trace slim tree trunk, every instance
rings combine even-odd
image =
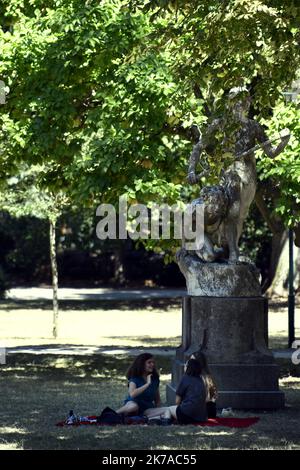
[[[268,279],[269,283],[267,287],[272,290],[271,286],[274,287],[277,282],[275,279],[276,275],[278,280],[279,271],[278,268],[279,264],[282,265],[283,259],[286,255],[286,251],[288,240],[288,234],[287,230],[283,228],[282,230],[274,233],[273,234],[271,246],[271,257],[270,261]],[[284,251],[284,256],[283,254]]]
[[[124,243],[122,239],[119,244],[114,251],[114,282],[121,286],[125,284],[124,263],[123,265],[124,251]]]
[[[55,234],[56,222],[50,219],[50,255],[51,265],[52,277],[53,299],[53,337],[57,339],[58,333],[58,312],[59,314],[58,305],[58,272],[57,268],[56,249],[56,236]]]

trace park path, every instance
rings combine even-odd
[[[46,312],[37,309],[29,313],[18,311],[8,312],[2,320],[2,327],[6,330],[13,330],[17,337],[14,341],[7,340],[6,354],[23,353],[40,354],[89,355],[98,354],[121,355],[125,354],[135,356],[145,351],[161,355],[174,355],[174,348],[154,347],[128,347],[124,345],[111,346],[114,341],[107,338],[113,333],[121,338],[122,332],[125,336],[129,334],[128,328],[122,325],[124,321],[124,312],[115,310],[114,301],[169,299],[180,298],[187,293],[185,289],[155,289],[151,288],[133,289],[93,288],[79,288],[59,288],[59,301],[112,301],[112,309],[109,313],[110,323],[107,320],[108,312],[100,310],[96,312],[87,310],[84,314],[85,320],[84,324],[82,312],[73,311],[65,312],[60,312],[60,330],[65,338],[56,341],[47,341],[50,332],[45,331],[45,326],[51,327],[52,311]],[[6,295],[7,299],[22,303],[22,301],[52,301],[52,287],[17,287],[9,290]],[[162,317],[161,313],[144,312],[143,318],[138,318],[134,312],[126,311],[128,323],[134,325],[130,332],[131,335],[139,335],[148,323],[147,334],[161,335],[157,331],[152,331],[157,319]],[[167,315],[171,325],[168,329],[171,336],[180,334],[181,321],[179,312],[173,312]],[[43,338],[37,339],[30,344],[26,344],[25,336],[30,337],[30,332],[27,327],[33,324],[40,331]],[[71,342],[74,337],[81,337],[90,319],[91,329],[91,338],[86,338],[81,345],[77,341]],[[94,338],[95,332],[101,324],[102,335],[107,335],[106,339]],[[11,327],[5,328],[5,319],[11,323]],[[68,319],[70,313],[72,317],[72,326]],[[26,325],[22,316],[26,313]],[[107,328],[111,322],[114,328]],[[77,332],[74,332],[74,327],[77,323]],[[71,329],[73,338],[69,337]],[[108,345],[102,344],[108,341]],[[37,342],[42,344],[33,344]],[[13,341],[14,345],[10,345]]]
[[[156,355],[174,355],[176,346],[172,347],[164,347],[159,345],[162,338],[176,338],[180,343],[181,329],[181,306],[167,310],[158,308],[153,310],[140,312],[128,307],[121,311],[113,301],[161,299],[178,299],[187,293],[185,289],[155,289],[151,288],[135,289],[89,288],[59,288],[59,299],[63,301],[87,302],[92,301],[111,301],[111,309],[105,310],[99,305],[96,310],[88,307],[83,311],[70,308],[60,312],[60,340],[54,341],[51,337],[52,314],[51,307],[46,310],[36,307],[28,310],[26,306],[22,307],[22,301],[52,301],[52,287],[19,287],[8,290],[7,298],[21,304],[17,308],[7,306],[4,310],[0,311],[0,345],[5,346],[8,354],[12,353],[89,355],[94,354],[121,354],[138,355],[146,349]],[[273,336],[287,336],[287,307],[274,310],[271,306],[269,314],[270,329]],[[276,358],[290,360],[292,350],[282,349],[273,351]],[[296,332],[298,338],[300,331],[300,312],[299,304],[296,310]],[[153,338],[156,344],[151,344]]]

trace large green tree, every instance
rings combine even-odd
[[[23,164],[19,170],[18,174],[12,178],[8,178],[6,187],[0,193],[0,209],[7,212],[17,218],[27,216],[31,216],[41,220],[46,220],[49,225],[49,251],[51,264],[53,299],[53,325],[52,330],[54,339],[58,337],[58,317],[59,313],[58,296],[58,276],[57,261],[56,234],[57,222],[63,211],[70,203],[64,192],[51,190],[39,187],[39,178],[48,171],[45,165],[32,165],[28,168]]]
[[[182,197],[188,199],[195,195],[198,189],[187,189],[185,183],[186,161],[194,140],[193,124],[200,126],[223,111],[228,90],[233,86],[247,85],[253,97],[251,115],[261,119],[269,118],[283,91],[295,77],[300,64],[299,43],[300,8],[296,1],[282,3],[276,0],[178,1],[81,0],[23,1],[4,1],[1,22],[5,27],[0,36],[2,55],[0,61],[0,77],[10,88],[5,106],[0,107],[2,160],[1,173],[4,178],[17,162],[24,160],[30,164],[47,162],[49,170],[43,179],[46,186],[69,192],[73,198],[90,205],[103,201],[115,203],[120,195],[126,193],[132,201],[147,202],[151,201],[171,203]],[[281,215],[284,225],[291,221],[288,209],[299,189],[297,180],[293,192],[282,190],[279,200],[285,208]],[[280,165],[285,168],[279,178],[287,188],[291,176],[290,165]],[[224,163],[220,153],[220,162],[211,162],[213,178]],[[300,222],[297,206],[293,213],[293,224]],[[262,156],[262,165],[268,171],[268,161]]]
[[[63,187],[68,186],[74,190],[74,196],[80,194],[83,199],[94,202],[96,197],[114,201],[123,192],[128,190],[133,198],[135,191],[154,194],[179,195],[174,180],[176,176],[175,164],[183,177],[184,160],[183,145],[178,138],[169,138],[165,124],[172,120],[174,113],[184,114],[181,108],[190,109],[189,105],[178,99],[183,97],[173,80],[169,67],[170,58],[168,54],[154,52],[134,54],[136,50],[140,51],[144,38],[152,28],[149,19],[144,13],[132,13],[122,1],[70,1],[53,1],[48,8],[43,8],[43,2],[36,2],[37,9],[18,9],[15,18],[10,4],[6,15],[12,19],[13,29],[1,34],[3,52],[0,68],[3,79],[10,89],[6,104],[1,113],[2,140],[7,160],[14,161],[21,159],[34,163],[45,161],[52,163],[52,172],[47,173],[47,184]],[[178,183],[181,177],[177,174]]]

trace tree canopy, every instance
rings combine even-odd
[[[74,200],[92,206],[100,202],[116,202],[120,195],[126,193],[131,201],[147,202],[151,201],[172,203],[181,198],[190,198],[197,190],[185,187],[186,164],[193,142],[192,124],[202,125],[223,110],[228,91],[232,86],[247,85],[253,98],[252,116],[265,120],[273,131],[284,127],[289,116],[295,135],[289,150],[273,161],[261,157],[261,177],[280,180],[279,209],[286,223],[299,223],[299,202],[295,195],[300,193],[299,167],[296,159],[299,146],[297,125],[298,111],[296,106],[273,112],[275,106],[280,103],[282,91],[288,87],[299,71],[300,7],[297,1],[283,2],[275,0],[184,1],[76,0],[22,0],[4,0],[2,4],[0,42],[0,77],[9,89],[5,105],[0,105],[1,181],[17,172],[21,162],[31,165],[47,163],[47,172],[39,174],[38,183],[54,190],[67,192]]]

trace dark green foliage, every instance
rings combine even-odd
[[[67,194],[78,207],[86,206],[94,210],[100,202],[117,203],[120,194],[126,194],[131,202],[166,202],[171,204],[181,198],[187,201],[198,194],[198,189],[185,189],[186,164],[192,145],[189,129],[193,122],[201,126],[214,115],[223,112],[228,91],[232,86],[247,85],[253,97],[253,113],[260,118],[269,117],[282,92],[296,76],[300,61],[299,44],[300,8],[297,1],[288,2],[248,0],[208,1],[160,0],[148,2],[113,0],[100,1],[58,0],[13,0],[2,2],[0,42],[0,77],[10,89],[5,104],[0,106],[0,133],[1,151],[0,177],[3,186],[9,176],[19,172],[21,163],[47,165],[38,178],[39,186]],[[297,134],[292,156],[285,152],[274,164],[262,159],[262,177],[272,177],[282,188],[278,209],[285,223],[294,224],[299,218],[299,204],[294,195],[299,193],[299,182],[290,169],[300,146]],[[146,241],[147,247],[172,255],[178,246],[175,242]],[[212,172],[210,181],[216,178],[225,158],[220,151],[219,160],[211,163]],[[279,117],[277,124],[271,125],[272,130],[284,128],[284,111]],[[298,110],[292,120],[296,123]]]

